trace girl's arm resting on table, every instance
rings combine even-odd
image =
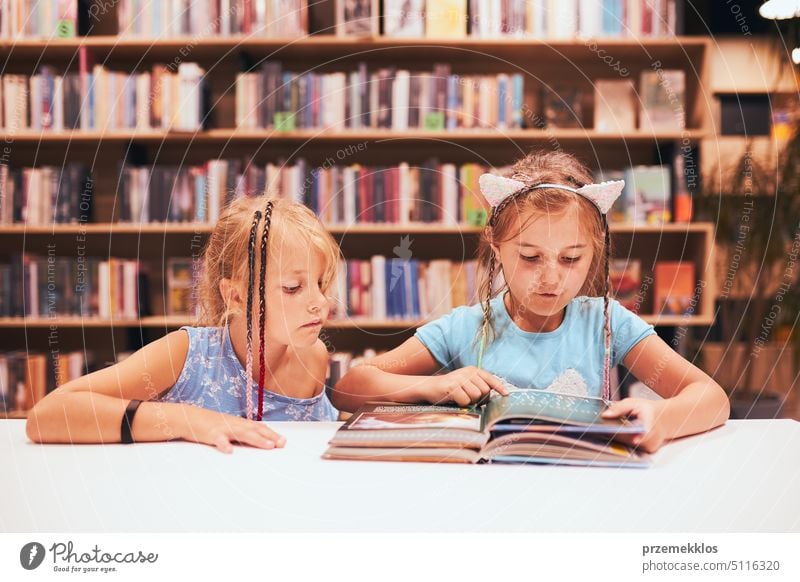
[[[634,346],[625,357],[624,364],[635,376],[662,397],[663,401],[649,401],[633,398],[625,399],[612,405],[606,416],[618,416],[631,413],[640,417],[651,430],[639,442],[645,450],[654,451],[666,440],[703,432],[724,424],[731,412],[727,393],[711,377],[675,352],[658,336],[652,334]]]
[[[416,403],[420,402],[435,403],[451,402],[463,406],[477,401],[492,389],[502,394],[508,393],[498,379],[489,373],[471,366],[442,375],[433,375],[443,369],[419,339],[412,337],[396,348],[351,369],[336,385],[333,392],[333,404],[341,410],[354,411],[369,400]]]
[[[119,443],[121,439],[121,421],[129,401],[133,399],[142,400],[131,427],[134,441],[166,441],[180,438],[213,445],[226,452],[231,450],[230,441],[236,441],[266,448],[282,445],[282,439],[263,424],[185,404],[161,402],[155,400],[173,386],[181,374],[188,350],[188,334],[184,331],[175,331],[147,345],[121,362],[69,382],[50,393],[29,411],[26,427],[27,436],[35,442],[50,443]]]

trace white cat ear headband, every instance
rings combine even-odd
[[[532,186],[525,182],[511,178],[506,178],[489,173],[483,173],[478,180],[481,192],[493,209],[497,208],[504,200],[524,189],[529,190],[545,188],[555,188],[569,191],[580,195],[591,201],[603,215],[607,213],[621,193],[625,184],[623,180],[607,181],[597,184],[588,184],[578,188],[557,184],[545,183]]]

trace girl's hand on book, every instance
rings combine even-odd
[[[658,450],[663,444],[665,440],[665,434],[660,421],[660,417],[664,402],[637,398],[627,398],[616,402],[612,403],[606,411],[602,413],[602,417],[608,419],[626,416],[630,419],[635,420],[646,428],[642,435],[618,435],[615,440],[635,447],[648,453],[652,453]]]
[[[262,422],[255,421],[196,407],[191,407],[192,412],[186,415],[186,426],[181,436],[186,440],[209,445],[217,447],[222,453],[233,453],[232,443],[242,444],[264,449],[282,448],[285,443],[285,438],[271,430]]]
[[[452,402],[460,406],[467,406],[478,401],[493,390],[504,396],[509,394],[501,380],[489,372],[474,366],[468,366],[443,375],[431,376],[426,392],[426,397],[429,402],[436,404]]]

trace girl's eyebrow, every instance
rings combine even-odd
[[[542,248],[537,245],[531,243],[523,242],[521,244],[520,242],[520,247],[540,248]],[[567,249],[578,248],[584,248],[588,246],[585,244],[574,244],[576,245],[571,245],[563,248]]]

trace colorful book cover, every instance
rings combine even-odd
[[[695,289],[696,285],[694,264],[686,261],[661,261],[656,264],[654,272],[655,306],[657,313],[668,315],[692,315],[696,308]]]
[[[379,13],[377,0],[336,0],[336,30],[338,35],[359,37],[368,36],[377,36],[379,32]]]
[[[641,287],[642,282],[641,273],[641,262],[637,259],[612,259],[609,270],[609,274],[611,287],[612,296],[624,307],[637,314],[640,312],[642,306]]]
[[[196,286],[199,281],[198,265],[190,258],[170,258],[167,263],[167,315],[194,316],[196,309]]]
[[[546,126],[550,128],[583,128],[583,107],[584,89],[573,85],[558,85],[556,86],[543,87],[542,92],[543,115]]]
[[[467,0],[427,0],[425,20],[427,38],[465,38],[467,31]]]
[[[622,133],[636,130],[636,103],[635,88],[630,80],[604,80],[596,80],[594,87],[594,128],[596,132],[613,133]]]
[[[420,38],[425,35],[425,0],[384,0],[383,4],[384,16],[384,35],[388,37],[403,37]]]
[[[669,166],[635,166],[625,171],[625,196],[628,202],[632,219],[634,223],[659,225],[671,222],[671,171]]]
[[[602,34],[605,36],[622,36],[624,31],[625,19],[625,0],[602,0]]]
[[[681,70],[672,70],[664,69],[659,71],[646,70],[641,73],[640,84],[640,90],[641,106],[639,124],[641,130],[647,132],[670,131],[678,131],[685,128],[685,72]]]

